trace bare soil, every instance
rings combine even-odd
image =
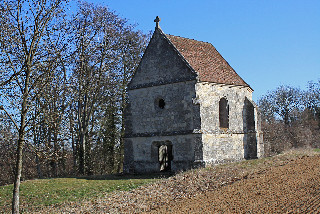
[[[208,168],[188,171],[150,185],[140,187],[129,192],[116,192],[95,200],[78,203],[67,203],[62,206],[45,208],[39,212],[70,213],[142,213],[140,212],[153,213],[320,213],[320,156],[318,152],[305,151],[295,151],[269,158],[232,163]]]
[[[257,172],[245,179],[243,179],[230,185],[223,186],[215,191],[209,191],[188,199],[184,199],[173,202],[156,210],[157,213],[248,213],[320,213],[320,160],[319,156],[311,157],[303,156],[282,165],[276,166],[269,169]]]

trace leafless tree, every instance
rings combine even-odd
[[[55,70],[59,55],[54,47],[59,40],[59,20],[63,18],[65,1],[61,0],[3,0],[0,4],[1,15],[0,20],[0,98],[3,104],[2,108],[9,114],[15,114],[11,119],[15,122],[18,133],[15,173],[12,207],[12,213],[19,213],[19,190],[21,177],[23,150],[26,141],[28,141],[26,134],[29,130],[33,103],[37,97],[38,92],[35,86],[39,84],[43,86],[48,83],[43,79]]]
[[[318,82],[314,82],[312,81],[308,83],[308,89],[303,95],[303,99],[305,107],[309,109],[313,115],[318,121],[319,122],[318,125],[320,130],[320,80],[316,81]]]
[[[0,4],[0,110],[16,129],[16,138],[1,134],[8,139],[18,139],[10,148],[17,147],[15,170],[14,191],[12,209],[14,214],[19,212],[19,190],[23,159],[23,151],[27,151],[28,160],[34,160],[28,163],[30,174],[36,174],[40,177],[45,176],[57,176],[70,154],[72,148],[74,159],[73,163],[81,174],[121,172],[123,145],[121,139],[123,132],[123,110],[126,104],[126,86],[139,62],[145,47],[148,38],[125,20],[106,7],[80,2],[78,6],[77,14],[72,17],[70,22],[65,21],[66,0],[2,0]],[[102,159],[108,162],[98,169]],[[51,175],[48,175],[48,168],[51,168]]]
[[[99,124],[117,124],[121,123],[121,108],[123,103],[126,85],[141,56],[145,36],[140,32],[134,31],[134,27],[128,24],[126,20],[120,17],[106,7],[85,3],[79,3],[79,12],[74,18],[71,24],[72,28],[75,51],[73,56],[74,60],[73,69],[73,74],[74,100],[76,100],[74,107],[77,113],[76,121],[76,129],[78,134],[76,138],[77,146],[77,151],[79,170],[79,174],[88,174],[92,173],[91,153],[95,143],[103,138],[97,136],[97,132],[101,133],[104,131],[99,130]],[[118,128],[112,128],[111,132],[118,132],[116,133],[110,133],[109,137],[114,139],[112,143],[114,147],[120,137]],[[103,115],[108,114],[114,121],[110,123],[103,122]],[[111,141],[105,139],[104,142]]]
[[[262,110],[263,115],[262,117],[267,120],[276,119],[281,119],[287,126],[297,117],[297,113],[301,110],[302,105],[300,97],[301,97],[301,93],[300,89],[289,86],[281,86],[276,89],[270,92],[264,96],[258,101],[260,109]]]
[[[91,143],[90,136],[96,127],[94,123],[96,110],[103,97],[106,95],[107,91],[106,87],[110,85],[111,70],[114,65],[114,52],[116,44],[114,40],[118,37],[117,28],[121,27],[123,20],[117,18],[117,16],[104,7],[83,2],[79,4],[79,12],[73,19],[71,23],[71,29],[75,49],[73,56],[74,62],[73,66],[72,83],[73,87],[76,113],[77,145],[74,147],[77,148],[79,174],[88,174],[92,173],[90,157],[91,155]]]
[[[70,102],[68,94],[69,93],[68,88],[66,72],[57,72],[49,76],[50,81],[50,85],[42,86],[41,90],[39,89],[38,97],[35,101],[34,113],[32,119],[32,132],[30,132],[30,138],[32,138],[34,145],[39,178],[43,175],[40,164],[44,161],[46,166],[51,169],[51,177],[58,177],[58,164],[62,164],[64,166],[65,147],[68,142],[69,134],[69,130],[64,127],[68,127],[68,114],[67,109]],[[59,70],[64,68],[63,63],[56,69]]]
[[[293,147],[295,148],[300,147],[320,147],[319,136],[320,136],[319,123],[319,113],[320,105],[319,94],[320,90],[319,83],[310,82],[309,85],[308,90],[304,91],[293,87],[285,86],[281,86],[270,92],[264,96],[258,101],[261,112],[263,121],[262,125],[264,134],[264,138],[266,153],[268,155],[276,154]]]

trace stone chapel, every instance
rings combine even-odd
[[[226,162],[257,158],[262,157],[264,153],[263,138],[261,130],[259,113],[256,105],[252,100],[253,89],[243,80],[219,53],[212,44],[176,36],[165,34],[159,26],[160,17],[157,17],[155,30],[138,67],[127,89],[128,95],[128,102],[125,114],[124,167],[124,173],[141,173],[165,171],[176,171]]]

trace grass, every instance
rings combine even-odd
[[[264,158],[260,159],[254,159],[243,161],[236,163],[234,164],[237,165],[242,168],[250,168],[258,166],[265,163],[266,160],[268,160],[268,158]]]
[[[320,152],[320,148],[316,148],[312,151],[316,152]]]
[[[32,207],[32,209],[52,205],[58,205],[67,202],[87,200],[97,198],[104,195],[106,193],[120,190],[125,191],[133,189],[139,186],[159,180],[159,177],[145,176],[132,176],[128,177],[116,176],[98,176],[94,177],[72,178],[61,178],[47,179],[31,180],[22,182],[20,192],[20,201],[21,207]],[[12,195],[13,185],[0,186],[0,213],[10,211]]]

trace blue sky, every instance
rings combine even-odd
[[[107,6],[122,17],[129,19],[129,23],[138,24],[137,28],[146,33],[154,30],[155,25],[153,21],[157,15],[161,18],[160,26],[165,33],[212,43],[216,48],[236,71],[254,90],[253,97],[255,101],[261,96],[281,85],[289,85],[305,89],[308,81],[316,81],[320,79],[320,0],[196,0],[90,0],[86,1]]]

